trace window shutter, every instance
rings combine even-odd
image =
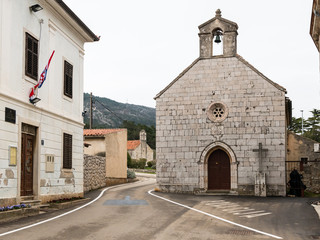
[[[63,168],[67,169],[71,169],[72,167],[72,135],[65,133],[64,132],[63,139]]]
[[[73,80],[73,65],[72,65],[66,61],[64,63],[64,94],[69,97],[72,98],[72,94]]]
[[[26,33],[26,47],[25,52],[26,56],[25,63],[25,74],[33,79],[37,80],[38,76],[38,40],[32,37],[30,34]]]

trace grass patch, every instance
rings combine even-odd
[[[314,198],[312,197],[316,198],[319,198],[320,197],[320,193],[315,193],[307,191],[305,191],[304,194],[305,197],[309,197]]]

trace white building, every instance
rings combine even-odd
[[[127,141],[127,150],[129,154],[132,159],[146,159],[147,161],[148,162],[154,160],[153,156],[154,154],[153,150],[150,147],[147,143],[147,135],[145,130],[141,130],[139,134],[140,138],[140,140],[131,140]]]
[[[82,116],[83,104],[83,73],[84,43],[100,40],[72,11],[62,0],[1,0],[0,5],[0,165],[0,206],[19,202],[25,198],[46,201],[63,197],[83,196],[83,120]],[[29,101],[30,89],[38,83],[39,77],[46,65],[53,50],[55,52],[48,70],[47,78],[43,85],[38,91],[38,97],[42,100],[34,104]],[[37,7],[44,9],[37,11]]]

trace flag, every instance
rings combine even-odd
[[[35,92],[35,91],[37,88],[41,88],[41,87],[46,79],[48,69],[52,58],[55,52],[55,50],[54,50],[51,55],[48,62],[40,76],[39,82],[33,87],[32,87],[30,91],[29,98],[30,101],[34,99],[36,97]]]

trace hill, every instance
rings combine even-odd
[[[155,108],[153,108],[137,105],[120,103],[110,99],[102,97],[93,96],[93,128],[116,128],[121,126],[124,120],[133,122],[137,124],[145,125],[150,126],[155,126]],[[84,119],[86,126],[89,125],[90,109],[90,94],[84,92],[84,109],[86,112]]]

